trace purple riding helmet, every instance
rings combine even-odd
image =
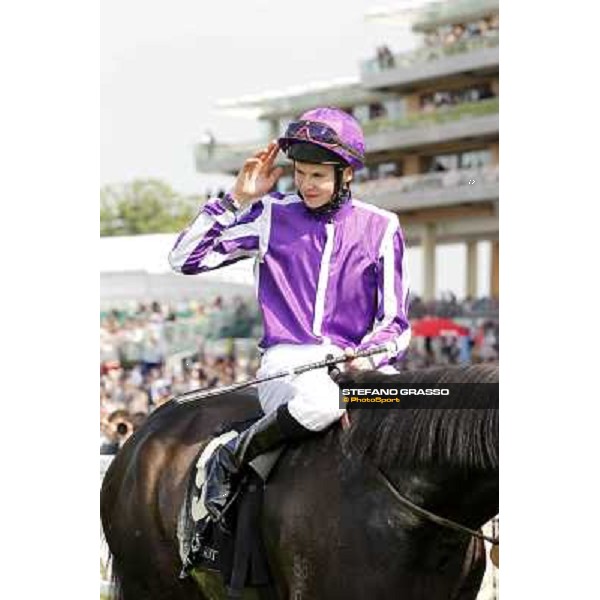
[[[332,107],[315,108],[305,113],[298,119],[289,124],[284,135],[278,141],[280,147],[290,159],[310,163],[334,165],[335,171],[335,187],[332,199],[328,204],[312,211],[318,213],[326,213],[336,211],[350,196],[350,188],[342,185],[343,169],[349,166],[356,170],[363,168],[365,163],[365,145],[363,132],[357,120],[346,112]]]

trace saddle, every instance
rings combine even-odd
[[[186,577],[196,570],[219,573],[230,598],[241,598],[245,587],[259,587],[267,590],[272,582],[260,525],[265,483],[283,451],[283,447],[259,456],[252,461],[235,490],[234,498],[227,510],[226,527],[211,521],[204,506],[204,472],[206,463],[216,448],[253,424],[257,418],[242,422],[229,424],[216,433],[214,438],[200,451],[190,478],[185,500],[179,516],[178,531],[181,558],[184,565],[180,577]]]

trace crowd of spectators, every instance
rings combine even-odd
[[[422,95],[420,98],[420,106],[422,111],[428,113],[444,108],[466,103],[482,101],[494,97],[489,85],[479,85],[455,90],[444,90]]]
[[[437,28],[437,29],[428,33],[425,37],[425,45],[428,47],[450,46],[458,42],[483,37],[492,37],[497,35],[499,30],[499,16],[497,14],[464,24],[445,25]]]
[[[498,321],[499,303],[497,299],[490,297],[473,298],[468,295],[464,300],[459,301],[455,294],[451,292],[441,294],[439,299],[427,302],[418,296],[411,296],[409,314],[410,318],[421,318],[427,315],[449,318],[463,317],[464,318],[486,318]]]
[[[233,348],[228,351],[213,353],[200,352],[183,359],[175,361],[163,361],[145,372],[143,363],[127,366],[117,365],[100,375],[101,453],[113,453],[137,428],[152,411],[173,397],[193,390],[223,386],[247,379],[255,375],[258,365],[258,358],[256,354],[248,356],[237,356]]]
[[[101,313],[100,334],[100,379],[101,453],[113,454],[154,409],[173,397],[188,391],[227,385],[254,377],[260,363],[256,343],[259,337],[256,327],[257,312],[243,299],[235,298],[229,303],[218,297],[209,303],[181,302],[174,305],[155,302],[112,309]],[[413,320],[429,314],[450,318],[470,318],[475,325],[469,327],[470,333],[467,337],[414,338],[409,350],[398,366],[404,370],[413,370],[435,365],[498,360],[498,302],[488,298],[459,300],[450,293],[433,302],[425,302],[418,297],[411,298],[409,317]],[[188,331],[186,351],[171,334],[170,326],[176,326],[182,331]],[[197,329],[198,322],[219,323],[212,329]]]
[[[257,351],[240,353],[240,346],[231,341],[238,338],[251,338],[250,346],[254,346],[260,327],[258,312],[244,298],[236,297],[229,302],[218,297],[207,303],[194,302],[132,304],[100,312],[100,387],[101,443],[109,452],[117,442],[122,443],[141,422],[143,417],[173,396],[194,389],[229,384],[254,374],[258,364]]]
[[[413,338],[407,352],[397,366],[401,370],[416,370],[434,366],[453,365],[470,363],[495,362],[499,360],[499,328],[497,319],[488,319],[475,326],[468,327],[469,332],[467,336],[461,336],[449,334],[434,338]]]
[[[172,354],[191,346],[196,346],[203,339],[244,338],[260,335],[260,316],[254,304],[239,296],[227,302],[219,296],[209,302],[184,301],[172,304],[154,302],[148,305],[134,303],[101,312],[100,319],[100,365],[103,372],[110,369],[112,365],[119,364],[127,368],[136,364],[141,364],[143,376],[154,366],[162,363],[166,354]]]
[[[485,39],[497,38],[499,31],[499,15],[495,14],[472,22],[442,25],[426,33],[424,37],[424,46],[415,50],[395,55],[391,51],[387,45],[377,46],[375,59],[367,62],[371,67],[381,71],[398,66],[408,66],[416,60],[436,59],[443,55],[463,51],[465,44],[473,44],[472,40],[482,40],[482,44],[486,44]]]

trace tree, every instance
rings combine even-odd
[[[148,180],[135,180],[129,183],[114,185],[107,185],[101,188],[100,218],[101,228],[101,236],[132,235],[154,233],[167,233],[179,231],[194,218],[203,199],[199,196],[180,196],[167,184],[158,180],[150,179]]]

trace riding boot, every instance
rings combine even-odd
[[[309,436],[314,432],[302,426],[289,412],[287,404],[283,404],[275,411],[265,416],[224,445],[218,447],[206,466],[205,496],[205,506],[212,519],[216,522],[220,520],[222,513],[230,498],[234,481],[238,477],[243,468],[256,457],[277,447],[286,442],[303,439]]]

